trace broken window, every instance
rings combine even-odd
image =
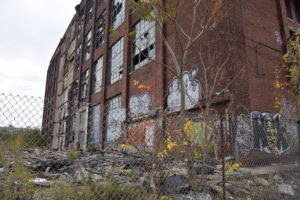
[[[82,14],[80,14],[78,24],[77,35],[78,39],[81,35],[83,31],[84,23],[84,16],[82,11]]]
[[[87,122],[86,118],[87,120],[86,112],[87,114],[86,110],[79,112],[79,143],[81,146],[85,144],[86,143],[86,139],[85,135],[86,135]]]
[[[97,93],[97,92],[101,91],[102,87],[102,79],[103,63],[103,57],[100,57],[96,62],[94,65],[93,74],[93,83],[92,87],[93,86],[92,90],[93,94]]]
[[[112,25],[113,29],[117,29],[124,21],[125,17],[125,0],[112,0]]]
[[[80,97],[81,101],[83,100],[87,97],[88,87],[87,89],[88,85],[88,80],[89,72],[88,70],[86,71],[82,74],[81,81],[81,93]]]
[[[88,138],[89,143],[99,143],[100,141],[100,104],[96,105],[91,108],[90,125],[90,129],[89,140]]]
[[[294,0],[295,11],[296,13],[297,22],[300,23],[300,4],[299,0]]]
[[[123,114],[121,106],[121,96],[119,95],[109,100],[107,104],[106,121],[106,140],[109,141],[113,141],[117,139],[120,136],[121,132],[121,125],[123,117]]]
[[[88,0],[87,3],[87,12],[86,10],[87,16],[87,23],[91,22],[92,21],[93,11],[93,4],[94,0]]]
[[[133,43],[133,70],[135,70],[141,67],[147,63],[148,63],[150,59],[154,59],[155,55],[155,24],[156,23],[143,20],[136,24],[134,29],[135,29],[136,34]]]
[[[78,86],[78,80],[75,80],[73,83],[72,88],[72,90],[71,97],[72,95],[71,100],[71,106],[75,106],[77,103]]]
[[[100,47],[104,42],[105,32],[105,17],[106,13],[104,10],[103,14],[101,14],[97,20],[96,27],[96,34],[95,43],[96,49]]]
[[[85,55],[84,56],[84,60],[87,61],[90,57],[91,40],[92,34],[91,29],[86,36],[85,41],[85,47],[84,51]]]
[[[292,14],[291,9],[290,0],[285,0],[286,11],[287,13],[288,18],[292,19]]]
[[[123,38],[114,44],[110,50],[110,64],[109,79],[109,83],[111,84],[121,79],[122,78],[123,68]]]
[[[70,143],[74,143],[75,139],[76,122],[76,117],[75,115],[71,117],[70,124],[70,132],[69,141]]]
[[[80,67],[80,63],[81,53],[81,43],[76,50],[75,61],[74,68],[75,66],[75,71],[78,71]]]

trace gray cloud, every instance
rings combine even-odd
[[[0,92],[18,94],[23,94],[37,96],[44,96],[46,73],[49,62],[54,51],[65,31],[75,12],[74,8],[81,0],[0,0],[0,26],[1,24],[0,39]]]

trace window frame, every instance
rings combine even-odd
[[[132,60],[131,58],[132,64],[132,71],[134,71],[142,67],[147,64],[153,59],[155,59],[156,55],[155,46],[156,41],[155,26],[155,22],[151,22],[143,20],[139,20],[134,26],[134,31],[137,33],[133,36],[132,49]],[[147,44],[142,44],[142,40],[146,38],[147,38]],[[137,64],[135,64],[135,59],[136,55],[139,58]],[[141,48],[137,50],[137,45],[138,47],[140,44]],[[146,55],[142,52],[146,51],[148,55]],[[149,35],[149,39],[144,35]],[[142,56],[145,58],[141,60]],[[150,52],[152,52],[151,54],[150,56]]]
[[[70,132],[69,139],[69,143],[73,143],[75,142],[76,128],[76,115],[72,115],[74,116],[71,116],[70,121]]]
[[[97,49],[101,47],[104,44],[105,40],[105,31],[106,25],[105,23],[106,9],[98,18],[96,22],[95,44],[95,49]]]
[[[112,84],[122,79],[123,75],[124,54],[124,38],[122,37],[116,42],[112,45],[109,51],[109,68],[108,83],[111,84]]]
[[[75,71],[78,71],[80,69],[81,63],[81,57],[82,45],[80,44],[76,49],[75,55],[75,59],[74,64]]]
[[[121,116],[120,110],[122,109],[122,98],[121,94],[118,95],[113,97],[108,100],[106,104],[106,112],[105,131],[105,141],[108,142],[113,142],[119,138],[121,134],[121,129],[122,121],[117,120],[113,115],[118,112]],[[109,116],[112,115],[113,117]],[[113,120],[113,121],[111,120],[112,118]]]
[[[92,90],[92,94],[95,94],[101,91],[103,87],[103,72],[104,58],[102,55],[101,57],[97,59],[97,60],[93,65],[93,73]],[[96,84],[99,82],[101,84]],[[99,85],[98,87],[96,86]]]
[[[77,38],[80,38],[83,32],[84,28],[84,22],[85,18],[84,13],[82,10],[81,15],[80,13],[78,20],[79,18],[78,22],[77,33]]]
[[[81,77],[80,90],[81,88],[80,93],[80,100],[82,101],[86,99],[88,95],[88,90],[89,74],[89,70],[86,70],[86,71],[82,73]]]
[[[72,95],[71,100],[71,106],[75,106],[77,104],[78,100],[77,100],[79,85],[79,80],[77,79],[73,81],[72,86],[72,88],[71,97]]]
[[[91,30],[86,34],[85,38],[85,42],[84,55],[84,60],[85,62],[89,60],[91,57],[91,46],[92,34],[92,30]]]
[[[87,22],[85,23],[90,23],[92,21],[93,17],[93,10],[94,0],[87,0],[86,15],[86,20]]]
[[[101,109],[101,104],[97,104],[93,106],[92,106],[90,110],[89,125],[90,129],[89,127],[88,142],[90,144],[96,144],[100,142],[100,131],[101,115],[100,117]],[[98,135],[95,135],[96,134]]]
[[[112,28],[116,30],[118,28],[122,25],[125,20],[125,5],[126,1],[125,0],[112,0],[111,19],[111,24]],[[119,1],[122,3],[118,5]],[[121,7],[121,8],[118,7],[122,6]],[[116,3],[117,1],[117,5]]]

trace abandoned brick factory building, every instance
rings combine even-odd
[[[139,10],[129,7],[129,0],[82,0],[80,4],[76,6],[76,13],[59,44],[50,62],[47,74],[43,123],[43,132],[47,137],[50,145],[53,149],[74,148],[87,148],[94,147],[103,148],[119,138],[121,134],[121,129],[126,122],[128,126],[138,127],[142,123],[146,123],[145,130],[145,143],[149,146],[153,146],[155,126],[153,122],[155,118],[142,122],[134,119],[136,113],[140,116],[152,114],[164,109],[177,110],[180,106],[180,95],[178,95],[178,81],[168,66],[172,66],[174,61],[168,47],[175,49],[175,53],[182,52],[181,43],[183,35],[177,36],[178,32],[172,23],[168,22],[162,24],[165,38],[157,29],[155,22],[150,20],[140,19]],[[198,50],[189,51],[187,64],[182,72],[188,96],[192,96],[195,101],[186,101],[187,110],[193,110],[195,105],[205,96],[204,72],[200,65],[215,59],[210,65],[220,65],[224,63],[228,66],[221,76],[220,83],[216,84],[214,104],[226,106],[232,101],[236,106],[241,105],[249,112],[236,115],[230,119],[235,122],[231,132],[231,139],[242,156],[255,152],[266,154],[271,153],[267,140],[267,121],[273,121],[280,120],[274,108],[274,100],[278,92],[273,86],[275,67],[282,65],[282,57],[287,49],[287,43],[292,33],[300,31],[300,2],[296,0],[270,0],[266,1],[256,0],[242,0],[238,1],[224,0],[218,0],[212,12],[216,13],[213,21],[197,46]],[[295,150],[299,145],[298,125],[287,123],[285,132],[277,131],[277,150],[281,155]],[[178,21],[187,29],[191,20],[193,0],[186,0],[180,6]],[[204,18],[205,9],[210,11],[209,6],[200,9],[199,18]],[[225,90],[217,90],[234,79],[235,81]],[[203,57],[198,55],[200,45],[203,51]],[[292,138],[293,143],[289,142],[288,138]],[[168,46],[164,41],[168,41]],[[243,131],[238,130],[243,127]]]

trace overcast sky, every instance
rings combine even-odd
[[[74,8],[81,0],[0,0],[0,93],[11,94],[16,94],[40,97],[44,97],[44,91],[47,68],[52,55],[73,16],[76,13]]]

